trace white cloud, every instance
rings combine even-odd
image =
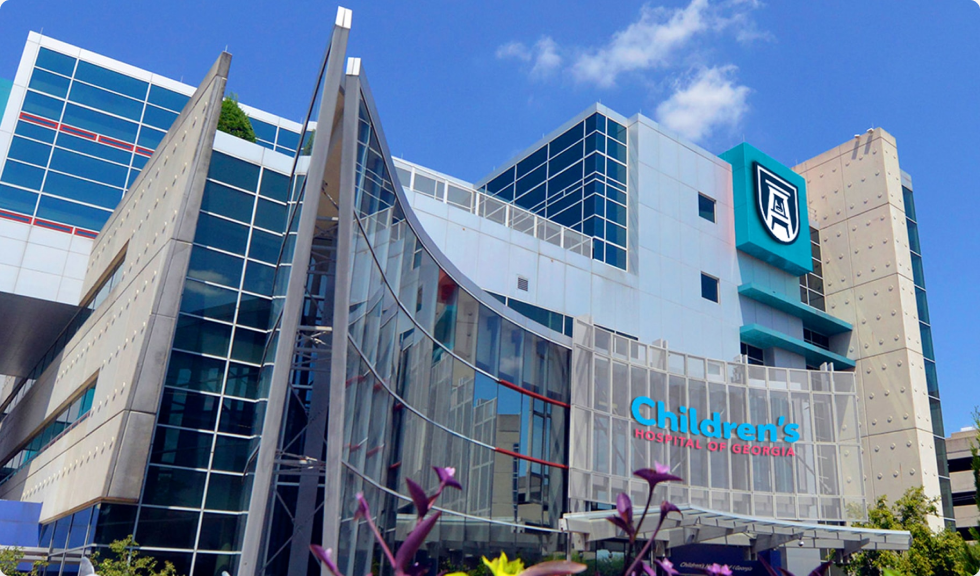
[[[685,86],[679,86],[671,96],[656,108],[656,119],[666,127],[694,141],[698,141],[711,135],[714,130],[723,126],[735,127],[747,110],[747,97],[750,91],[748,87],[737,84],[734,77],[737,67],[731,65],[700,69]]]
[[[576,80],[595,84],[601,87],[611,87],[619,75],[625,72],[658,68],[667,65],[671,56],[695,36],[709,28],[705,12],[709,7],[708,0],[692,0],[686,8],[670,10],[645,6],[641,9],[640,19],[623,30],[616,32],[608,44],[596,50],[587,51],[579,56],[571,67],[571,72]]]
[[[521,42],[513,41],[498,47],[496,54],[497,59],[514,59],[527,63],[532,63],[529,73],[532,77],[541,78],[546,77],[557,71],[561,67],[563,60],[559,52],[559,45],[550,36],[542,36],[533,46],[529,47]]]

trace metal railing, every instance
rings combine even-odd
[[[410,165],[399,162],[397,166],[401,183],[406,188],[452,206],[462,209],[486,219],[559,247],[590,258],[592,257],[592,246],[591,237],[580,233],[524,209],[475,189],[463,187],[431,173],[425,172]]]

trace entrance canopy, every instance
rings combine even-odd
[[[670,514],[656,538],[665,549],[691,544],[724,544],[751,548],[755,553],[787,545],[804,548],[840,549],[847,555],[862,550],[908,550],[911,543],[910,532],[805,523],[754,517],[714,511],[690,505],[679,505],[683,518],[675,512]],[[563,530],[584,536],[585,541],[603,540],[622,537],[622,532],[607,520],[616,511],[596,511],[592,512],[565,514],[560,522]],[[653,507],[640,529],[641,534],[651,534],[659,521],[659,507]],[[634,518],[638,519],[643,513],[643,508],[634,508]],[[575,542],[584,542],[574,537]]]

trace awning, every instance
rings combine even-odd
[[[45,353],[79,310],[78,306],[9,293],[0,292],[0,374],[20,377],[27,376],[37,362]]]
[[[683,517],[671,512],[657,536],[663,547],[670,548],[691,544],[724,544],[751,548],[755,553],[789,544],[794,547],[836,549],[843,550],[845,555],[861,550],[908,550],[911,543],[911,532],[804,523],[720,512],[689,505],[679,505]],[[589,541],[622,538],[622,533],[607,520],[616,511],[596,511],[592,512],[565,514],[561,520],[562,530],[583,535]],[[641,529],[641,533],[651,534],[659,520],[659,507],[652,508]],[[634,508],[634,519],[642,516],[643,508]]]

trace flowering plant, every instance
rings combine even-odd
[[[433,467],[440,481],[438,488],[431,496],[426,494],[422,487],[410,479],[406,479],[408,490],[417,511],[417,522],[396,552],[392,553],[373,520],[366,499],[362,493],[357,493],[358,508],[355,514],[355,520],[364,519],[372,531],[387,561],[393,569],[395,576],[422,576],[428,569],[413,560],[416,553],[443,513],[437,509],[431,514],[434,502],[448,486],[461,491],[463,486],[455,479],[455,468]],[[511,561],[502,553],[500,557],[492,561],[483,558],[484,562],[495,576],[558,576],[578,573],[586,569],[585,565],[569,561],[551,561],[540,563],[525,569],[522,561],[518,559]],[[315,556],[325,565],[332,576],[343,576],[332,556],[332,550],[314,544],[310,547]],[[448,576],[460,576],[465,573],[455,573]]]

